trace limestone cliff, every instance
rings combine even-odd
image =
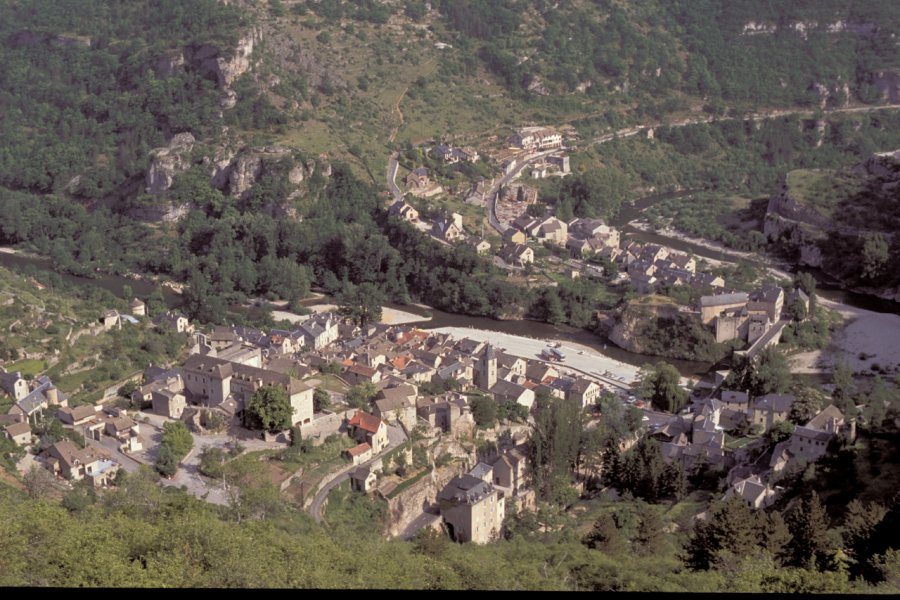
[[[190,132],[175,134],[167,146],[151,150],[151,160],[146,177],[146,192],[150,194],[157,194],[169,189],[172,185],[175,175],[189,168],[191,163],[191,152],[196,141]]]
[[[849,289],[890,299],[900,298],[894,278],[887,271],[881,276],[863,277],[863,242],[872,236],[882,236],[894,252],[897,247],[896,235],[900,194],[900,150],[876,154],[853,168],[838,170],[800,170],[789,173],[782,188],[770,198],[765,219],[764,232],[774,246],[801,266],[817,267]]]
[[[627,303],[619,316],[618,321],[611,331],[609,339],[619,347],[637,353],[644,353],[646,349],[641,338],[641,334],[646,323],[662,317],[674,318],[678,311],[677,305],[669,299],[656,296],[648,296],[639,300]]]

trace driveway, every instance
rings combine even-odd
[[[311,515],[317,523],[321,523],[323,519],[322,514],[323,505],[328,496],[331,491],[343,482],[349,479],[349,473],[357,468],[370,465],[394,448],[398,446],[407,439],[401,428],[393,426],[387,426],[389,443],[388,447],[377,456],[359,465],[351,465],[340,471],[338,476],[328,483],[323,486],[316,494],[309,509]]]

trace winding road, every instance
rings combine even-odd
[[[392,426],[388,426],[388,432],[389,444],[382,453],[366,462],[358,465],[351,465],[345,468],[333,479],[322,487],[315,495],[309,509],[310,514],[317,523],[321,523],[323,519],[322,511],[325,501],[332,490],[345,481],[349,479],[349,473],[360,467],[368,466],[381,459],[386,453],[400,445],[407,439],[402,429]]]

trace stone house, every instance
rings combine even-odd
[[[377,480],[377,476],[374,470],[369,467],[360,467],[350,472],[350,483],[352,491],[367,493],[375,489]]]
[[[172,311],[168,311],[154,318],[153,322],[159,326],[173,330],[179,333],[193,333],[194,328],[183,314]]]
[[[774,394],[768,394],[754,399],[751,406],[751,411],[749,416],[751,425],[755,425],[760,427],[767,432],[780,422],[787,420],[790,413],[791,407],[795,399],[794,395]]]
[[[508,264],[513,265],[525,266],[527,264],[534,262],[534,253],[531,248],[522,244],[514,244],[503,248],[499,254],[502,260]]]
[[[117,472],[119,465],[97,453],[91,448],[79,449],[69,440],[65,439],[54,444],[46,451],[47,463],[51,471],[71,481],[79,481],[86,478],[90,479],[95,487],[100,487],[108,484],[110,478]]]
[[[752,510],[757,510],[766,508],[770,506],[775,502],[777,493],[768,484],[763,482],[758,475],[752,475],[744,479],[740,479],[733,484],[725,494],[725,499],[736,495],[744,502],[746,506]]]
[[[146,304],[138,298],[135,298],[131,301],[130,306],[131,314],[135,316],[146,316]]]
[[[504,500],[492,484],[468,474],[453,478],[438,494],[442,519],[450,538],[458,542],[472,542],[478,544],[488,543],[498,538],[501,532],[505,511]]]
[[[708,326],[712,325],[715,318],[728,309],[744,308],[749,300],[749,294],[742,292],[727,294],[720,294],[708,296],[701,296],[700,303],[701,321],[704,325]]]
[[[94,405],[81,405],[73,408],[67,407],[62,407],[56,412],[56,416],[61,423],[74,427],[84,425],[96,417],[96,410]]]
[[[386,424],[379,417],[358,410],[348,422],[348,432],[352,438],[361,443],[365,442],[370,445],[374,453],[380,453],[389,443]]]
[[[353,465],[358,465],[367,461],[372,458],[372,448],[368,443],[364,442],[352,448],[343,451],[344,456],[351,461]]]
[[[32,433],[30,425],[26,422],[8,424],[4,429],[6,437],[18,445],[21,446],[29,445],[31,442]]]
[[[22,376],[21,372],[14,372],[8,373],[4,371],[0,375],[0,387],[14,398],[16,402],[26,397],[29,392],[27,380]]]
[[[419,218],[419,213],[415,208],[402,200],[398,200],[389,207],[389,215],[394,216],[411,223],[417,222]]]
[[[526,242],[527,238],[526,234],[522,231],[514,228],[509,228],[504,232],[503,237],[504,241],[511,244],[523,244]]]
[[[116,310],[108,310],[103,313],[100,320],[105,331],[115,328],[121,328],[121,318],[119,314]]]
[[[290,376],[268,370],[232,362],[209,356],[193,355],[187,359],[182,369],[185,388],[191,395],[210,407],[222,406],[228,399],[245,402],[263,385],[272,385],[281,387],[287,394],[293,410],[292,424],[305,424],[311,422],[313,417],[313,389]]]
[[[161,389],[151,393],[152,412],[173,419],[180,419],[183,412],[187,405],[184,394],[166,389]]]
[[[498,380],[490,389],[490,391],[498,402],[515,402],[524,406],[530,410],[535,400],[535,395],[534,391],[523,386],[510,382],[502,380]]]
[[[568,392],[569,398],[575,399],[582,408],[595,404],[601,393],[602,389],[597,382],[581,377],[573,383]]]

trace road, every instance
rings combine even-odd
[[[387,183],[395,201],[402,200],[403,194],[396,183],[396,176],[399,164],[398,163],[399,154],[396,152],[390,155],[387,167],[386,176]]]
[[[524,168],[537,161],[551,154],[558,153],[561,149],[557,148],[530,155],[518,166],[508,174],[503,176],[492,187],[488,193],[487,212],[490,225],[502,235],[509,227],[498,220],[496,216],[496,201],[501,187],[507,184],[518,176]]]
[[[322,511],[324,503],[331,491],[343,482],[349,479],[350,472],[362,466],[368,466],[378,460],[381,460],[382,456],[408,439],[399,427],[388,426],[389,445],[378,456],[358,465],[351,465],[345,468],[333,479],[322,487],[316,494],[310,506],[309,510],[310,514],[318,524],[323,521]]]
[[[841,113],[870,112],[880,110],[891,110],[900,108],[900,104],[886,104],[888,105],[852,107],[833,109],[825,111],[816,110],[795,110],[791,109],[775,110],[765,113],[754,113],[747,115],[725,116],[706,116],[671,122],[660,122],[639,126],[635,126],[599,136],[591,141],[589,145],[606,143],[614,139],[633,136],[643,131],[660,127],[680,127],[698,124],[740,120],[741,121],[761,121],[786,116],[795,115],[799,116],[806,115],[812,116],[818,113],[825,115]]]

